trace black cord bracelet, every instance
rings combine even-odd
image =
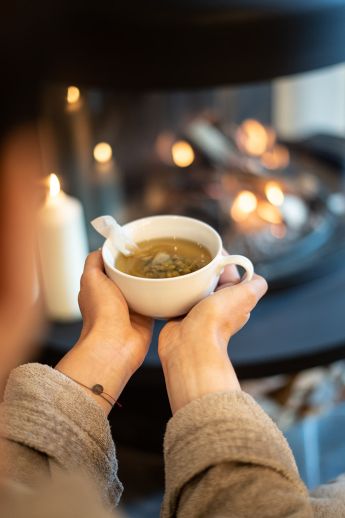
[[[91,387],[88,386],[78,381],[64,373],[61,374],[63,374],[68,378],[74,382],[89,390],[94,394],[102,398],[103,399],[113,408],[114,405],[117,404],[121,406],[111,395],[105,392],[103,386],[100,384],[96,384]]]

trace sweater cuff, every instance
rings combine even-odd
[[[168,423],[164,441],[164,447],[166,478],[166,489],[165,504],[173,510],[185,484],[194,477],[211,467],[218,464],[228,462],[260,465],[276,471],[294,483],[304,495],[306,490],[300,481],[294,458],[285,438],[273,422],[247,393],[235,392],[209,394],[193,401],[178,411]]]
[[[117,504],[120,498],[123,488],[117,477],[117,459],[108,421],[102,410],[92,398],[88,397],[84,390],[75,382],[58,371],[45,365],[32,363],[21,366],[12,371],[6,387],[4,401],[1,406],[1,435],[8,439],[25,445],[45,454],[53,459],[65,469],[71,471],[84,471],[98,482],[107,500]]]

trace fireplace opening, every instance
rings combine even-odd
[[[177,214],[199,218],[219,230],[228,251],[249,256],[255,264],[256,271],[266,277],[272,289],[278,289],[325,275],[342,264],[345,257],[345,198],[344,191],[345,143],[344,116],[340,113],[335,118],[333,103],[327,98],[323,86],[344,81],[342,66],[326,69],[307,78],[311,88],[318,92],[310,106],[297,108],[299,95],[306,96],[299,78],[292,86],[275,82],[200,90],[122,94],[73,86],[63,87],[52,86],[46,90],[44,106],[47,124],[54,136],[55,151],[51,169],[59,172],[67,189],[82,200],[88,221],[101,214],[112,214],[122,223],[145,216],[157,214]],[[101,245],[98,237],[88,228],[91,248]],[[295,120],[286,121],[287,104],[295,114]]]

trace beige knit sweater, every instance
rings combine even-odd
[[[166,489],[162,510],[162,518],[289,517],[345,517],[345,476],[309,495],[298,474],[292,454],[283,436],[274,424],[248,394],[242,393],[211,394],[191,403],[179,411],[168,423],[164,444],[166,475]],[[119,516],[112,507],[118,503],[122,492],[122,486],[117,476],[117,460],[108,422],[100,408],[79,386],[59,372],[40,364],[29,364],[13,370],[7,385],[4,402],[1,408],[1,433],[0,470],[2,481],[0,488],[0,517],[5,518],[107,518]]]

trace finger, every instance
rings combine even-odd
[[[214,294],[212,302],[218,319],[222,320],[225,328],[233,334],[243,327],[247,321],[250,313],[254,308],[258,302],[267,291],[267,283],[263,277],[255,274],[251,281],[247,281],[221,289]]]
[[[215,290],[215,292],[217,292],[226,288],[232,287],[233,286],[237,284],[242,280],[240,279],[236,282],[232,282],[234,281],[224,283],[224,284],[219,283]]]
[[[80,281],[80,287],[81,289],[86,285],[92,280],[98,283],[101,275],[101,277],[105,277],[103,261],[102,256],[100,251],[92,251],[87,257],[84,265],[84,269]]]
[[[248,297],[249,298],[253,297],[257,302],[264,296],[268,289],[268,285],[266,280],[261,276],[255,273],[250,281],[244,281],[237,285],[233,287],[233,291],[238,291],[239,296],[242,298]]]
[[[104,266],[101,252],[102,251],[98,250],[92,252],[87,256],[84,267],[84,272],[85,274],[93,270],[96,270],[104,272]]]
[[[224,308],[231,307],[245,308],[246,312],[250,312],[266,292],[268,287],[265,279],[255,273],[251,281],[245,281],[240,283],[218,291],[213,298],[217,299],[217,304],[224,307]]]
[[[224,268],[224,270],[220,277],[218,287],[220,287],[224,285],[235,284],[239,282],[240,280],[240,276],[238,271],[236,265],[229,265]],[[222,255],[226,256],[230,254],[224,249],[222,251]]]

